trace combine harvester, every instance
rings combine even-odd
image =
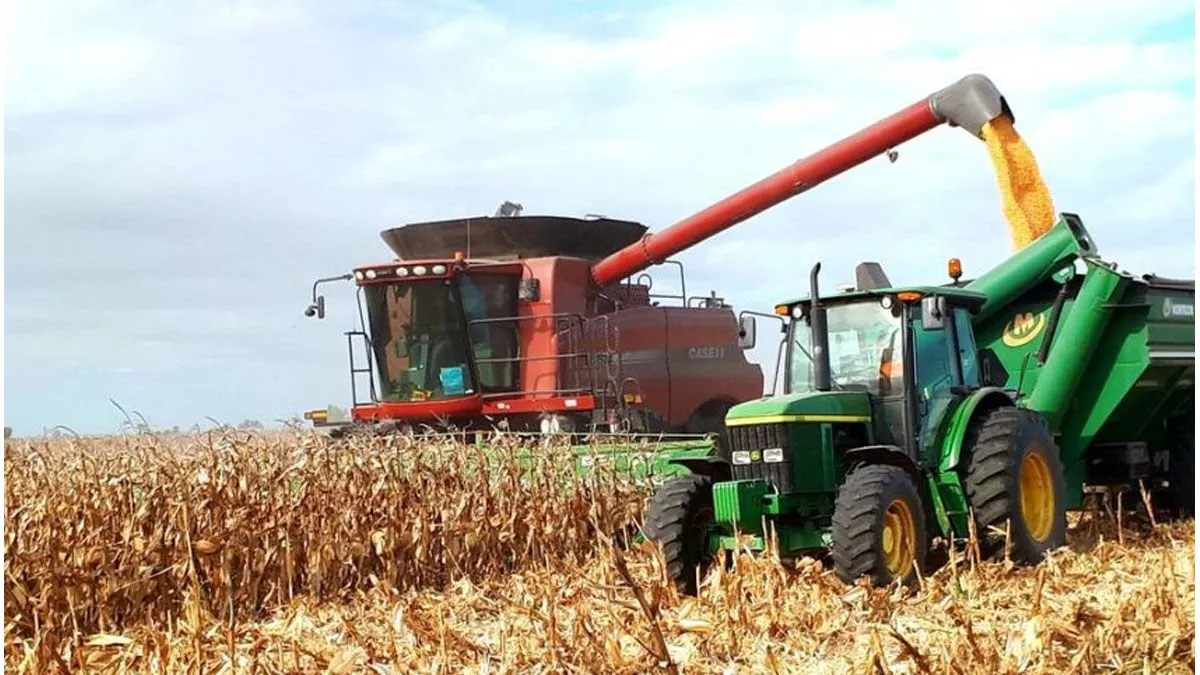
[[[348,275],[359,287],[360,330],[350,331],[352,418],[357,428],[387,433],[404,427],[546,433],[649,432],[698,437],[720,431],[725,412],[735,403],[756,398],[763,393],[762,367],[748,362],[738,346],[737,318],[720,297],[688,297],[681,263],[678,295],[653,294],[650,275],[627,279],[703,238],[671,230],[644,239],[646,227],[636,222],[607,219],[519,215],[519,207],[507,202],[496,216],[409,224],[384,231],[381,236],[398,257],[390,262],[361,266]],[[315,286],[310,315],[322,316],[324,303]]]
[[[444,428],[587,433],[594,443],[576,451],[581,472],[594,465],[583,455],[595,453],[614,459],[613,467],[664,476],[680,468],[660,460],[630,464],[629,446],[617,443],[598,453],[597,432],[671,435],[681,443],[655,449],[700,456],[710,453],[729,408],[763,395],[762,368],[747,362],[742,350],[751,346],[744,329],[754,312],[743,312],[740,321],[717,295],[688,297],[681,263],[678,296],[653,295],[645,270],[671,261],[670,257],[876,156],[893,153],[895,147],[946,122],[976,135],[987,121],[1009,110],[989,79],[973,74],[840,141],[773,174],[653,235],[637,222],[520,215],[520,207],[506,202],[496,217],[417,223],[383,231],[382,236],[398,259],[359,267],[349,274],[316,281],[307,315],[324,317],[324,299],[316,290],[326,281],[351,280],[358,286],[360,329],[349,332],[352,406],[350,429]],[[652,449],[635,452],[640,459],[652,456]],[[357,383],[360,376],[369,379],[363,393]],[[679,306],[659,306],[663,300],[676,300]],[[355,342],[367,348],[356,358]]]

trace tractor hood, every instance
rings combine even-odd
[[[742,403],[731,408],[726,415],[726,426],[803,422],[865,422],[870,420],[870,406],[868,394],[864,392],[832,391],[828,392],[815,391],[762,398]]]

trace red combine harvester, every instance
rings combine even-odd
[[[762,367],[748,362],[738,344],[738,321],[720,297],[687,297],[682,264],[679,295],[654,295],[649,276],[620,281],[650,264],[626,265],[618,276],[595,284],[595,261],[641,241],[647,227],[634,222],[606,219],[519,215],[519,207],[507,202],[495,216],[417,223],[385,230],[381,236],[398,257],[393,261],[360,266],[349,276],[359,285],[360,329],[349,333],[353,422],[474,429],[498,427],[516,431],[645,431],[692,434],[718,431],[729,406],[762,395]],[[309,314],[323,314],[323,301],[315,287]],[[365,400],[359,377],[368,377]]]
[[[551,432],[590,431],[704,433],[720,431],[728,407],[763,395],[763,370],[745,359],[743,348],[754,344],[752,312],[744,312],[740,322],[720,297],[687,297],[682,265],[669,257],[884,152],[894,161],[893,148],[945,122],[979,136],[982,125],[1009,107],[986,76],[971,75],[657,233],[647,234],[644,225],[620,220],[520,215],[520,206],[506,202],[495,216],[409,224],[380,233],[398,259],[356,268],[351,274],[316,281],[307,315],[324,317],[324,299],[316,288],[326,281],[353,279],[359,288],[360,330],[349,331],[353,423],[423,426]],[[679,266],[682,292],[672,297],[656,296],[645,270],[668,262]],[[361,401],[358,377],[367,376],[369,397]],[[356,358],[355,340],[366,349]]]

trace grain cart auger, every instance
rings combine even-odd
[[[1080,506],[1085,485],[1154,488],[1185,516],[1194,511],[1194,281],[1130,275],[1098,257],[1095,244],[1077,216],[1064,212],[1050,231],[967,285],[958,282],[962,265],[950,260],[951,284],[893,288],[875,263],[860,264],[856,290],[822,297],[817,286],[819,263],[812,269],[810,297],[778,304],[776,313],[787,318],[784,394],[736,405],[726,417],[727,453],[677,461],[691,472],[668,481],[653,495],[646,519],[646,535],[663,543],[670,571],[684,590],[695,591],[696,575],[719,551],[736,548],[762,549],[775,536],[782,556],[829,550],[838,576],[848,582],[867,575],[877,584],[913,580],[934,536],[961,543],[968,535],[972,512],[985,555],[999,553],[1008,527],[1013,560],[1033,564],[1065,543],[1066,511]]]
[[[351,276],[359,290],[360,329],[350,332],[352,418],[356,424],[451,425],[462,428],[498,426],[535,432],[608,429],[685,435],[720,432],[726,411],[734,404],[759,397],[764,389],[762,368],[745,360],[738,319],[720,297],[688,297],[681,263],[678,295],[654,294],[644,270],[671,261],[673,255],[943,123],[960,126],[978,136],[984,123],[1009,110],[990,81],[974,74],[652,235],[639,223],[621,220],[519,215],[519,209],[489,217],[418,223],[385,230],[381,235],[398,259],[354,269]],[[324,305],[314,286],[312,313],[323,317]]]

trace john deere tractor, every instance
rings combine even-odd
[[[829,550],[837,575],[847,583],[866,575],[877,585],[912,581],[935,536],[962,543],[973,521],[986,555],[998,553],[1008,532],[1015,561],[1034,564],[1066,541],[1066,511],[1082,505],[1084,485],[1135,486],[1142,482],[1186,516],[1194,511],[1194,281],[1130,275],[1097,257],[1095,245],[1077,215],[1063,213],[1051,230],[983,276],[963,284],[957,260],[950,261],[950,284],[893,288],[874,262],[858,266],[856,288],[823,298],[818,291],[819,262],[811,271],[811,295],[775,307],[785,326],[783,393],[736,405],[727,413],[721,450],[702,457],[673,457],[669,461],[687,470],[658,487],[645,515],[645,536],[662,544],[670,573],[685,592],[695,592],[700,573],[723,549],[763,550],[773,537],[782,556]],[[748,342],[754,341],[753,316],[741,323]]]

